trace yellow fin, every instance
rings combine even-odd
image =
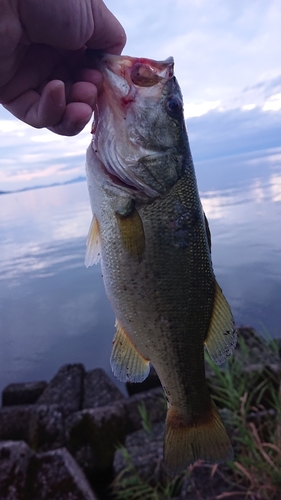
[[[116,321],[116,332],[113,341],[113,347],[110,360],[111,367],[114,374],[120,381],[127,382],[141,382],[148,376],[150,369],[150,365],[149,360],[146,359],[138,352],[126,333],[117,320]]]
[[[145,248],[145,236],[142,222],[141,218],[135,208],[130,215],[124,217],[117,213],[116,214],[119,230],[121,235],[122,241],[124,247],[131,256],[136,257],[140,257],[143,255]]]
[[[216,282],[215,292],[215,296],[212,317],[208,333],[205,342],[207,350],[213,362],[217,364],[223,363],[229,355],[231,355],[236,346],[237,338],[237,334],[235,329],[234,322],[230,307],[223,294],[221,289]]]
[[[164,461],[170,473],[178,473],[184,470],[191,464],[200,459],[210,463],[220,463],[233,459],[233,449],[225,428],[214,402],[211,399],[211,406],[205,418],[192,425],[188,425],[183,417],[172,405],[168,410],[166,421],[166,427],[164,449]]]
[[[98,263],[101,257],[100,233],[98,221],[95,216],[93,216],[88,235],[86,245],[85,266],[88,267]]]

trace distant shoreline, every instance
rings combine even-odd
[[[66,185],[80,182],[84,182],[86,181],[86,177],[85,176],[81,176],[71,180],[59,183],[59,182],[46,185],[33,186],[9,191],[0,191],[0,195],[5,195],[15,193],[24,192],[26,191],[40,189],[53,187]]]

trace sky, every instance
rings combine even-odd
[[[191,0],[106,0],[106,4],[124,26],[127,34],[127,43],[123,53],[132,56],[146,57],[161,60],[173,55],[175,62],[175,72],[183,93],[189,138],[196,166],[196,161],[211,160],[217,157],[230,156],[257,151],[259,155],[266,150],[281,152],[281,0]],[[0,107],[0,191],[20,189],[28,186],[45,185],[56,182],[63,182],[84,175],[85,152],[90,140],[90,124],[76,137],[62,137],[45,130],[36,130],[15,119],[4,108]]]

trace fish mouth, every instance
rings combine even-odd
[[[103,74],[104,80],[103,91],[98,97],[92,126],[93,142],[93,147],[97,156],[102,163],[108,176],[113,183],[131,190],[143,192],[149,196],[154,197],[160,195],[157,191],[143,181],[136,173],[136,169],[132,168],[141,158],[153,155],[153,157],[160,156],[163,152],[148,150],[134,131],[133,121],[138,119],[139,109],[143,100],[148,98],[156,103],[160,100],[165,82],[174,76],[174,59],[170,57],[164,61],[157,61],[149,59],[100,53],[90,51],[91,62]]]
[[[134,87],[150,87],[154,86],[162,80],[171,78],[174,74],[174,61],[172,57],[167,58],[165,61],[157,61],[146,58],[141,58],[125,56],[117,56],[110,54],[105,54],[100,57],[98,67],[108,81],[117,86],[122,94],[126,105],[126,103],[131,101],[130,93]]]
[[[166,80],[174,76],[174,60],[172,56],[163,61],[158,61],[146,58],[142,58],[126,56],[118,56],[111,54],[107,54],[89,49],[87,49],[87,56],[90,63],[102,73],[105,79],[105,87],[109,84],[115,88],[115,91],[119,91],[125,105],[132,100],[131,94],[134,87],[150,87],[154,86],[162,80]]]

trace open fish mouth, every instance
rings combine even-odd
[[[103,91],[98,98],[92,129],[93,139],[92,146],[97,156],[101,162],[112,183],[137,191],[143,192],[149,196],[155,197],[159,194],[156,190],[146,184],[136,171],[135,166],[142,157],[152,156],[157,158],[164,152],[151,149],[144,139],[139,124],[147,102],[157,105],[161,99],[164,85],[174,74],[174,62],[172,56],[164,61],[155,61],[150,59],[106,54],[93,54],[94,65],[104,76],[104,86]]]
[[[170,78],[173,76],[174,61],[172,57],[167,58],[165,61],[157,61],[145,58],[140,58],[125,56],[117,56],[109,54],[105,54],[100,59],[98,66],[106,79],[122,93],[122,102],[126,104],[132,101],[137,91],[136,87],[150,87],[154,86],[162,80]]]

